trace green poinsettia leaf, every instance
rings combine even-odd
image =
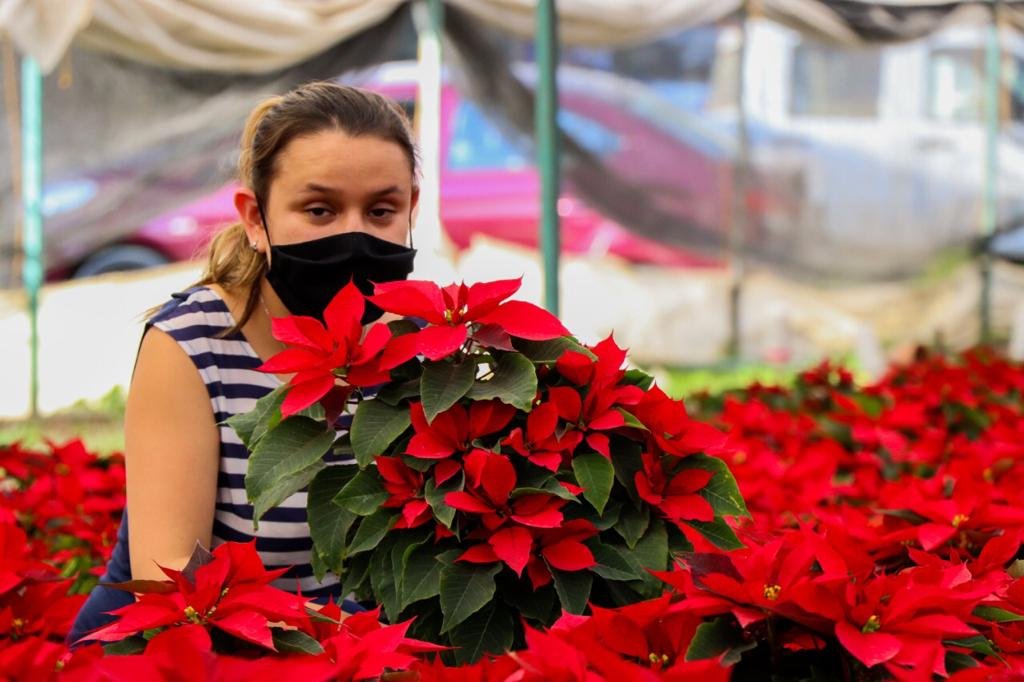
[[[332,499],[332,503],[360,516],[367,516],[377,511],[384,502],[388,499],[389,495],[383,486],[376,471],[366,470],[361,470],[354,475]]]
[[[149,641],[140,635],[135,635],[115,642],[105,643],[102,645],[104,655],[109,656],[132,656],[142,654],[145,650]]]
[[[328,466],[318,472],[309,487],[307,506],[307,516],[316,557],[323,563],[317,569],[318,580],[323,577],[325,570],[330,570],[340,575],[345,552],[345,545],[348,532],[358,515],[336,504],[332,501],[358,471],[357,466],[340,464]]]
[[[633,546],[633,556],[643,568],[662,571],[669,569],[669,554],[668,535],[664,521],[657,519],[650,524],[648,530],[640,540]]]
[[[720,517],[716,517],[712,522],[691,521],[685,522],[695,529],[717,548],[728,551],[745,548],[745,546],[738,538],[732,528],[728,525],[724,519]]]
[[[480,565],[472,564],[445,565],[442,569],[440,579],[440,604],[444,619],[441,634],[448,632],[491,602],[496,590],[495,577],[501,569],[502,563]]]
[[[402,382],[393,382],[388,384],[377,393],[374,399],[385,403],[392,406],[397,406],[403,400],[420,396],[420,379],[416,378]]]
[[[477,367],[474,359],[468,358],[461,362],[440,361],[425,363],[420,381],[420,390],[424,415],[429,423],[438,415],[448,409],[467,394],[473,386],[476,375]]]
[[[293,417],[283,421],[261,439],[250,456],[245,481],[247,495],[254,508],[254,526],[266,512],[309,484],[318,471],[325,466],[321,458],[330,450],[336,435],[334,431],[307,417]]]
[[[743,643],[736,628],[730,624],[726,618],[720,617],[711,621],[700,624],[697,629],[685,654],[685,661],[695,661],[715,658],[736,646]]]
[[[374,548],[378,545],[398,519],[399,515],[394,510],[386,509],[379,509],[373,513],[361,519],[347,551],[348,556],[365,552]]]
[[[282,654],[291,654],[318,655],[324,653],[324,650],[317,640],[299,630],[286,630],[279,628],[271,628],[273,642],[277,651]]]
[[[603,514],[611,492],[615,477],[613,465],[610,459],[598,453],[586,453],[575,456],[572,460],[572,466],[577,482],[583,489],[583,496],[592,505],[599,515]]]
[[[637,386],[646,391],[654,384],[654,377],[644,371],[637,369],[630,369],[625,372],[622,382],[623,383]]]
[[[380,400],[366,400],[359,404],[352,421],[351,432],[351,445],[356,459],[360,467],[365,468],[372,463],[375,456],[383,454],[391,444],[408,429],[411,423],[408,409],[390,405]]]
[[[435,485],[433,478],[428,479],[424,486],[424,498],[431,507],[435,519],[447,528],[451,530],[454,521],[456,510],[443,501],[447,493],[463,490],[464,484],[464,475],[460,473],[439,487]]]
[[[287,393],[287,385],[283,384],[257,400],[252,410],[232,416],[224,422],[234,430],[248,450],[252,451],[263,436],[281,422],[281,414],[280,410]]]
[[[973,611],[973,615],[979,618],[992,622],[1002,623],[1024,621],[1024,615],[1014,613],[998,607],[987,605],[978,605]]]
[[[650,520],[650,507],[645,504],[638,508],[628,502],[623,505],[618,522],[613,528],[625,541],[628,548],[633,549],[647,531]]]
[[[577,571],[569,572],[550,568],[556,593],[563,609],[568,612],[577,615],[583,614],[589,600],[593,582],[593,574],[588,571]]]
[[[402,594],[399,608],[403,610],[412,603],[437,596],[440,591],[440,575],[444,564],[436,557],[432,551],[420,549],[414,549],[410,554],[406,563]]]
[[[561,337],[544,341],[532,341],[513,337],[513,346],[521,353],[535,363],[554,363],[567,351],[582,353],[592,359],[596,359],[595,355],[584,346],[571,337]]]
[[[385,611],[392,622],[397,622],[400,617],[402,608],[401,602],[403,593],[407,586],[408,574],[408,561],[416,549],[424,544],[432,537],[432,533],[427,526],[422,526],[416,529],[404,530],[398,533],[391,550],[390,559],[390,565],[387,569],[394,578],[395,590],[392,598],[385,603]]]
[[[469,392],[468,397],[474,400],[496,399],[525,412],[530,411],[537,391],[537,383],[536,369],[533,363],[521,353],[509,352],[499,358],[493,374],[489,379],[475,382]]]
[[[609,544],[605,544],[595,540],[591,540],[586,543],[591,550],[598,564],[589,570],[607,580],[624,581],[639,580],[643,579],[646,573],[643,568],[637,561],[624,547],[620,548]]]
[[[457,665],[472,664],[487,654],[499,655],[511,649],[514,640],[515,628],[515,618],[513,613],[501,603],[494,602],[467,618],[460,624],[452,628],[449,636],[451,643],[455,648],[454,654]]]
[[[373,591],[374,600],[381,605],[385,616],[390,622],[396,622],[398,618],[398,576],[392,570],[392,551],[396,542],[399,538],[392,534],[385,537],[371,553],[369,578]]]
[[[718,458],[700,454],[684,458],[683,468],[698,468],[712,472],[713,477],[699,493],[711,504],[716,516],[738,516],[751,517],[735,479],[725,462]]]

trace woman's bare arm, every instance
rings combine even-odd
[[[128,395],[125,419],[125,442],[127,477],[127,510],[129,521],[131,570],[134,579],[167,579],[156,564],[181,570],[187,562],[197,541],[210,547],[216,498],[219,461],[219,436],[205,385],[190,358],[169,335],[153,327],[144,336]]]

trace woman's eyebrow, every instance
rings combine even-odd
[[[315,193],[326,194],[343,195],[344,191],[339,187],[332,187],[315,183],[307,183],[303,189],[303,193]],[[369,193],[372,197],[380,197],[401,192],[401,188],[397,185],[391,185]]]

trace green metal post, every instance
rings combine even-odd
[[[560,173],[557,114],[559,109],[556,76],[558,56],[557,19],[554,0],[538,0],[536,12],[537,31],[535,45],[538,76],[536,89],[535,112],[536,143],[541,180],[541,227],[540,240],[544,269],[545,307],[555,315],[559,315],[559,271],[560,237],[558,206]]]
[[[430,26],[435,36],[439,41],[444,29],[444,5],[443,0],[427,0],[427,4],[429,9],[430,19]]]
[[[729,334],[727,342],[727,356],[730,361],[736,362],[742,358],[742,325],[741,314],[743,287],[746,265],[743,251],[745,246],[748,221],[746,196],[748,189],[749,150],[750,146],[749,137],[747,103],[747,59],[749,35],[749,20],[758,7],[753,0],[747,0],[739,20],[740,41],[737,60],[736,125],[737,142],[732,191],[732,203],[730,207],[727,237],[727,251],[730,267],[729,308]]]
[[[422,169],[415,240],[422,257],[437,264],[447,262],[448,252],[443,248],[444,240],[440,216],[442,72],[442,40],[444,28],[444,6],[442,0],[419,0],[412,5],[413,18],[418,38],[418,80],[415,121],[419,138]]]
[[[988,28],[985,57],[986,84],[985,97],[985,115],[986,145],[982,216],[981,226],[984,237],[990,237],[996,229],[998,222],[998,199],[997,186],[999,170],[998,147],[1000,128],[1000,115],[999,108],[1001,51],[999,33],[999,0],[991,0],[991,21]],[[980,328],[981,343],[989,343],[992,339],[991,302],[992,276],[992,258],[985,251],[981,257]]]
[[[22,184],[24,261],[23,268],[23,282],[27,295],[30,326],[30,410],[33,418],[38,415],[39,363],[38,313],[39,293],[43,278],[43,241],[41,197],[42,189],[42,76],[37,62],[28,56],[22,59],[21,85],[22,101]]]

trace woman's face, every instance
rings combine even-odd
[[[408,243],[412,212],[418,197],[408,159],[397,143],[371,135],[351,136],[336,129],[293,139],[278,155],[268,197],[262,198],[272,245],[284,245],[313,240],[348,232],[362,232],[399,244]],[[236,194],[236,204],[249,232],[250,242],[256,242],[259,251],[267,252],[266,236],[259,221],[258,209],[253,216],[255,200],[240,202]]]

